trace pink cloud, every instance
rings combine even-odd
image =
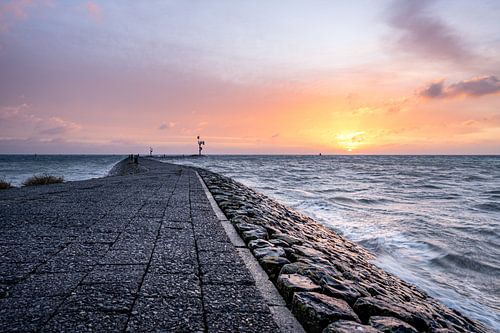
[[[38,6],[53,6],[53,0],[7,0],[0,3],[0,33],[4,33],[8,31],[13,24],[18,21],[27,19],[28,15],[29,9]]]
[[[161,124],[158,129],[161,130],[171,129],[175,127],[176,125],[176,123],[174,122],[167,122],[169,123],[164,122],[162,123]]]
[[[434,82],[425,87],[418,92],[418,95],[425,98],[450,98],[458,96],[477,97],[493,94],[500,94],[500,81],[497,77],[492,75],[492,76],[477,77],[467,80],[460,81],[456,83],[446,86],[444,80]]]
[[[74,122],[58,117],[42,117],[30,112],[30,105],[26,104],[22,104],[20,105],[0,107],[0,137],[1,139],[10,138],[27,138],[35,136],[40,137],[56,137],[69,134],[82,128],[80,125]]]
[[[0,32],[4,32],[8,31],[10,27],[15,21],[24,19],[28,16],[26,12],[27,8],[33,5],[35,1],[33,0],[13,0],[9,1],[0,3]]]
[[[417,1],[396,1],[389,11],[388,20],[388,24],[395,29],[397,35],[396,42],[397,47],[406,52],[426,57],[450,60],[458,62],[466,62],[475,57],[462,40],[458,33],[437,16],[432,14],[428,8],[433,1],[431,0],[419,0]]]
[[[95,3],[91,1],[87,1],[85,5],[85,8],[87,12],[90,17],[96,20],[100,20],[102,16],[102,11],[100,6],[99,6]]]

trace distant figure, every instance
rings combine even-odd
[[[202,146],[205,145],[205,141],[201,140],[200,141],[200,136],[197,136],[198,143],[199,149],[199,156],[201,156],[202,148],[203,150]]]
[[[150,156],[152,156],[153,150],[153,149],[151,146],[149,150]]]
[[[319,156],[322,156],[322,153],[319,153]]]

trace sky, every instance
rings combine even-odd
[[[197,152],[196,138],[199,134],[206,142],[204,153],[212,154],[500,154],[500,1],[436,0],[379,1],[287,0],[217,0],[82,1],[77,0],[0,0],[0,153],[60,154],[73,153],[148,153],[150,145],[157,154],[189,154]]]

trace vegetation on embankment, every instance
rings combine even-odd
[[[64,182],[64,178],[62,176],[58,177],[59,176],[45,175],[35,175],[31,177],[30,177],[23,182],[24,187],[25,186],[33,186],[44,185],[62,183]]]
[[[0,190],[8,189],[13,187],[10,182],[8,182],[2,179],[0,179]]]

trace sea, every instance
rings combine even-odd
[[[338,233],[370,250],[376,255],[375,264],[407,281],[416,285],[444,303],[500,332],[500,156],[305,156],[209,155],[200,158],[168,156],[161,161],[201,167],[228,176],[314,219]],[[78,180],[104,176],[124,156],[82,155],[0,155],[0,178],[19,186],[25,178],[34,174],[46,173],[64,176],[66,180]]]

